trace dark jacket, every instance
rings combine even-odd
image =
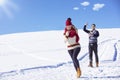
[[[97,43],[97,37],[99,37],[99,32],[96,30],[91,30],[91,31],[86,29],[86,25],[85,24],[83,30],[87,33],[89,34],[89,43]]]

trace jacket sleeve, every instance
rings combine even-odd
[[[63,35],[65,35],[67,31],[67,29],[65,27]]]
[[[79,42],[80,38],[78,34],[76,32],[76,42]]]
[[[90,33],[90,31],[86,29],[86,25],[84,25],[83,31],[87,32],[85,33]]]

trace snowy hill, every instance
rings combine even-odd
[[[95,68],[89,68],[88,65],[88,35],[81,30],[79,30],[80,39],[81,47],[81,51],[78,57],[80,64],[82,72],[82,74],[81,78],[77,79],[76,78],[75,74],[76,74],[70,57],[67,51],[66,46],[64,42],[63,35],[63,31],[53,31],[33,32],[21,33],[2,35],[0,37],[0,80],[97,80],[119,80],[120,78],[120,38],[119,36],[120,32],[120,28],[116,29],[99,29],[100,35],[98,39],[98,50],[100,62],[100,66],[98,68],[94,67]]]

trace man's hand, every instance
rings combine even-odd
[[[87,26],[88,24],[88,22],[84,24]]]

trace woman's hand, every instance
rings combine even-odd
[[[65,35],[66,36],[68,37],[70,32],[71,31],[67,31]]]

